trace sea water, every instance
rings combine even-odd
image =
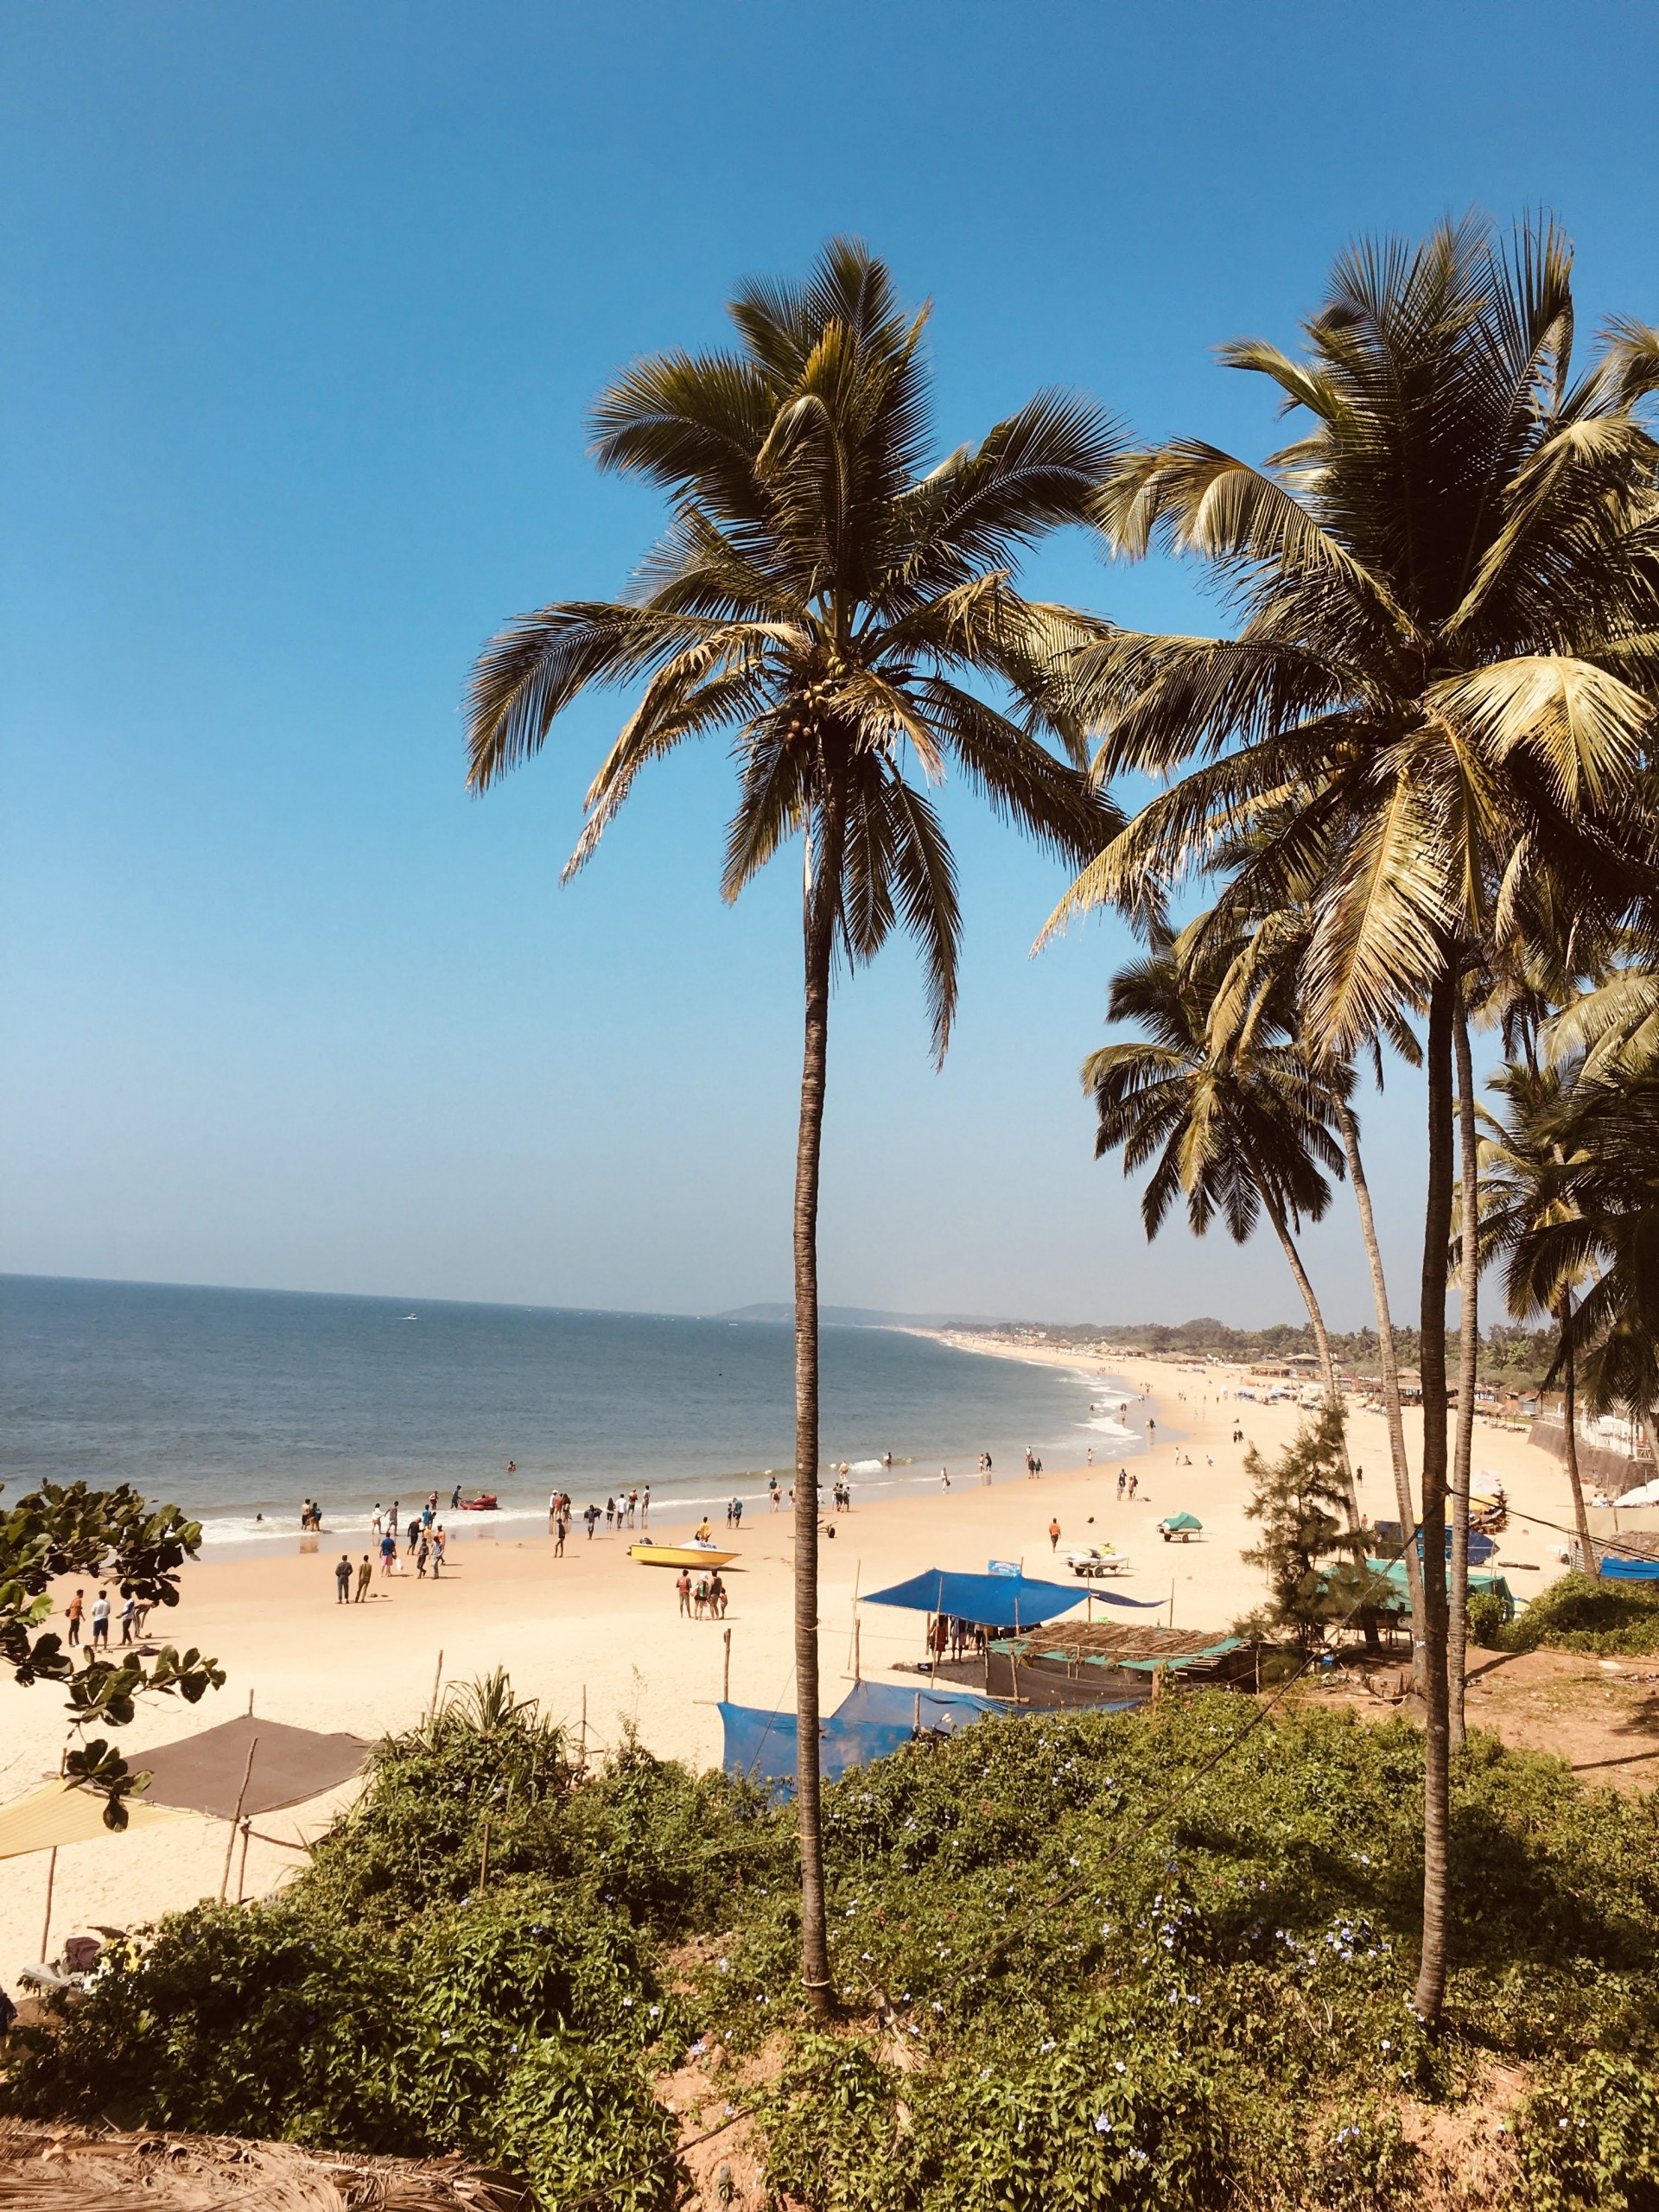
[[[293,1543],[304,1497],[321,1502],[327,1533],[360,1534],[376,1505],[415,1504],[436,1490],[448,1529],[461,1534],[475,1516],[448,1510],[451,1492],[495,1491],[502,1509],[477,1525],[545,1521],[550,1491],[568,1489],[577,1508],[650,1483],[654,1527],[723,1511],[733,1495],[764,1510],[769,1471],[787,1489],[793,1464],[793,1332],[785,1323],[0,1275],[0,1476],[10,1500],[41,1479],[130,1484],[201,1520],[208,1549]],[[1071,1370],[976,1354],[898,1329],[826,1327],[822,1337],[821,1451],[825,1470],[849,1462],[856,1498],[939,1486],[941,1465],[957,1487],[976,1484],[978,1455],[990,1452],[998,1480],[1022,1476],[1027,1447],[1054,1466],[1077,1465],[1091,1443],[1102,1464],[1142,1448],[1137,1408],[1090,1363]]]

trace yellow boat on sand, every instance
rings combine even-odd
[[[663,1567],[695,1568],[723,1567],[739,1555],[735,1553],[691,1543],[677,1545],[642,1542],[629,1546],[630,1556],[639,1563]]]

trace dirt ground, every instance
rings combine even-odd
[[[1659,1656],[1604,1661],[1576,1654],[1540,1650],[1518,1654],[1472,1652],[1465,1711],[1469,1726],[1490,1730],[1512,1748],[1538,1751],[1564,1758],[1583,1783],[1640,1792],[1659,1788]],[[1369,1718],[1379,1718],[1391,1709],[1413,1710],[1409,1698],[1397,1708],[1366,1689],[1357,1673],[1351,1672],[1303,1694],[1313,1700],[1347,1703]],[[1396,1669],[1386,1669],[1372,1678],[1389,1688]]]

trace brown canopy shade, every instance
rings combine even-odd
[[[371,1746],[366,1741],[346,1733],[321,1733],[251,1715],[243,1715],[194,1736],[128,1756],[131,1768],[149,1770],[151,1777],[143,1800],[228,1820],[234,1817],[245,1772],[249,1777],[241,1808],[244,1815],[259,1815],[310,1799],[356,1776]],[[249,1750],[257,1737],[258,1745],[248,1771]]]

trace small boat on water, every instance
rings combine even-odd
[[[693,1542],[683,1544],[654,1543],[647,1541],[630,1545],[629,1555],[639,1563],[663,1567],[695,1568],[723,1567],[737,1557],[737,1554]]]
[[[459,1502],[461,1510],[469,1511],[486,1511],[499,1510],[498,1496],[493,1493],[482,1493],[472,1499],[462,1499]]]

